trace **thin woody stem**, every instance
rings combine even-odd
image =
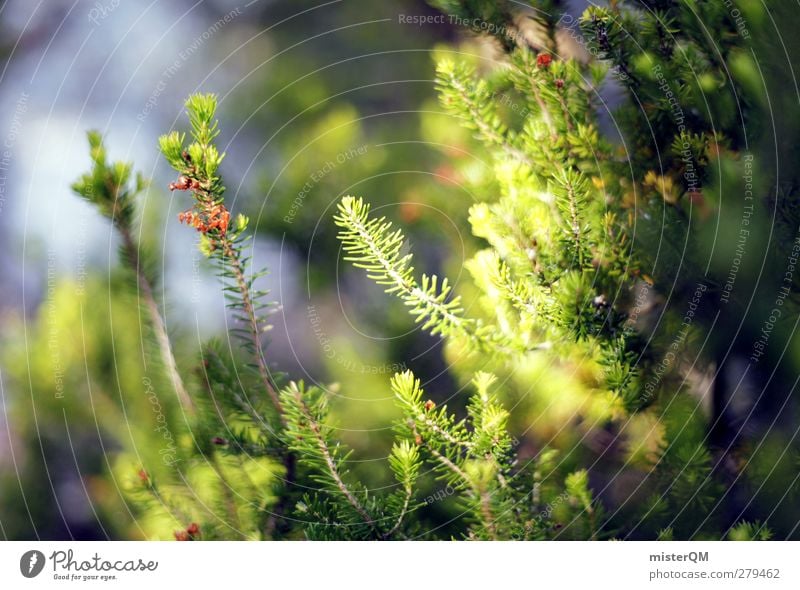
[[[285,428],[287,423],[283,406],[272,382],[262,348],[260,323],[256,313],[254,301],[240,256],[240,250],[224,230],[212,239],[221,249],[221,263],[228,266],[233,275],[246,317],[247,332],[252,346],[260,379],[271,402],[278,414],[281,424]],[[265,532],[268,537],[272,537],[277,529],[279,522],[289,508],[289,498],[287,494],[282,494],[280,499],[265,526]],[[288,452],[282,457],[285,470],[284,484],[288,489],[294,483],[296,472],[296,459],[293,453]],[[191,189],[203,209],[222,203],[221,198],[205,189]]]
[[[477,490],[481,507],[481,514],[488,533],[493,541],[498,539],[495,523],[495,519],[491,509],[491,498],[488,492],[484,489]]]
[[[260,377],[267,393],[279,415],[282,425],[287,426],[283,408],[278,395],[272,383],[263,353],[261,341],[261,332],[249,288],[239,256],[239,252],[228,237],[224,235],[218,239],[222,248],[223,260],[228,262],[232,271],[242,299],[243,308],[247,317],[248,330],[252,343]]]
[[[247,317],[246,322],[260,378],[269,397],[279,415],[282,425],[286,426],[284,411],[277,392],[273,385],[263,352],[261,338],[261,330],[255,310],[253,299],[241,260],[239,249],[224,230],[211,239],[221,247],[223,264],[227,263],[233,274],[242,302],[242,306]],[[202,209],[206,210],[218,203],[222,202],[221,198],[205,189],[193,188],[192,191],[197,198]]]
[[[491,497],[485,488],[478,488],[473,485],[469,477],[464,471],[448,458],[434,449],[428,446],[428,451],[441,463],[461,478],[473,491],[476,495],[480,504],[481,515],[488,532],[492,539],[498,539],[495,524],[495,520],[491,510]]]
[[[195,406],[186,389],[177,367],[177,363],[173,354],[169,337],[162,317],[154,297],[152,287],[141,267],[139,254],[137,245],[133,238],[129,227],[117,223],[118,230],[120,231],[126,256],[136,275],[139,292],[149,313],[159,348],[161,357],[177,395],[183,407],[194,414]]]
[[[330,474],[337,487],[349,503],[369,526],[374,529],[375,525],[374,520],[343,481],[329,448],[321,432],[320,426],[306,405],[299,391],[295,390],[294,395],[303,416],[308,422],[310,429],[314,435],[317,444]]]
[[[471,485],[469,478],[466,473],[447,457],[428,445],[428,450],[437,460],[454,473],[468,485]]]
[[[252,297],[241,261],[239,250],[226,234],[219,238],[222,249],[223,262],[227,261],[233,273],[247,318],[248,331],[253,348],[253,354],[256,360],[260,378],[269,397],[278,414],[281,424],[285,428],[287,423],[284,409],[277,392],[272,383],[261,344],[261,332]],[[279,522],[290,508],[289,503],[290,499],[288,494],[283,493],[276,505],[265,526],[265,532],[268,537],[272,538],[278,528]],[[284,485],[288,488],[292,486],[296,475],[296,459],[293,453],[288,452],[282,457],[285,470]]]
[[[474,492],[478,500],[482,519],[491,538],[494,540],[498,539],[495,521],[491,508],[491,497],[485,488],[474,485],[468,475],[454,462],[428,444],[426,444],[427,449],[436,460],[459,477],[464,483],[469,488]],[[419,436],[416,426],[412,426],[415,436]]]
[[[382,539],[388,539],[399,530],[407,514],[413,492],[413,488],[410,486],[406,486],[405,491],[404,502],[399,515],[393,527],[388,531],[382,535]]]
[[[428,418],[423,414],[417,415],[417,418],[421,423],[444,440],[457,447],[463,447],[468,450],[473,449],[473,442],[460,440],[445,430],[439,427],[435,421]]]

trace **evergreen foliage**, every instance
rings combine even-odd
[[[439,538],[420,520],[426,505],[420,490],[432,480],[452,491],[460,512],[458,539],[769,538],[768,525],[726,513],[722,501],[730,489],[707,437],[708,428],[685,384],[685,368],[672,360],[691,350],[709,317],[679,324],[685,309],[664,307],[662,326],[648,333],[646,307],[673,285],[688,299],[698,282],[719,296],[724,277],[679,272],[683,260],[658,261],[646,242],[659,227],[680,256],[688,243],[701,256],[705,228],[690,216],[695,206],[711,216],[714,169],[741,159],[759,120],[761,95],[734,74],[732,96],[742,96],[737,110],[723,86],[728,62],[740,73],[752,67],[730,14],[716,3],[611,3],[609,8],[590,7],[580,21],[591,58],[583,61],[560,53],[556,2],[543,2],[530,17],[536,30],[525,36],[510,2],[434,2],[460,18],[490,22],[504,52],[501,66],[485,72],[465,58],[444,57],[437,65],[437,87],[444,111],[472,132],[490,155],[498,194],[484,195],[469,208],[469,222],[479,246],[466,264],[472,279],[469,305],[445,277],[415,273],[403,231],[386,218],[373,216],[365,200],[350,196],[341,199],[334,219],[346,259],[406,305],[415,322],[459,352],[451,370],[472,391],[464,416],[426,398],[421,382],[410,370],[395,374],[387,385],[394,394],[400,415],[386,469],[392,484],[372,491],[352,471],[352,452],[337,439],[328,406],[337,386],[308,385],[271,372],[262,341],[270,305],[253,284],[261,274],[250,269],[248,218],[230,215],[224,197],[214,95],[196,94],[186,101],[191,135],[173,132],[160,138],[160,150],[179,176],[170,188],[191,193],[193,206],[179,217],[199,232],[201,250],[215,265],[247,360],[223,354],[220,343],[207,342],[188,388],[180,378],[147,275],[132,241],[136,195],[145,185],[139,176],[130,189],[131,165],[107,163],[99,135],[89,134],[93,168],[72,187],[111,218],[123,237],[123,260],[135,270],[150,311],[160,351],[187,415],[179,437],[181,463],[157,476],[144,464],[129,489],[151,526],[148,536],[186,540],[227,538],[390,539]],[[644,467],[640,483],[608,505],[598,499],[607,489],[578,450],[541,447],[526,456],[509,409],[522,388],[514,380],[544,365],[554,374],[570,372],[569,387],[588,392],[585,411],[634,450],[613,466],[621,472],[633,461]],[[626,150],[601,130],[602,86],[610,80],[609,65],[629,95],[619,113]],[[720,22],[722,42],[715,45],[697,22]],[[633,425],[649,428],[654,444],[632,440]],[[762,22],[757,9],[741,6],[753,23]],[[705,261],[693,254],[686,262],[693,270]],[[796,221],[788,209],[780,222],[788,227]],[[509,110],[526,112],[522,121]],[[131,471],[130,459],[119,467]]]

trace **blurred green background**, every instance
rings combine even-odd
[[[342,439],[356,447],[361,461],[355,470],[371,484],[380,485],[384,474],[370,468],[370,461],[386,456],[394,410],[387,378],[401,368],[413,368],[436,399],[462,405],[440,343],[417,329],[404,309],[356,270],[340,265],[332,218],[334,201],[348,193],[367,196],[378,211],[402,223],[423,270],[445,273],[457,282],[473,241],[466,227],[467,208],[475,199],[464,179],[480,183],[490,170],[468,134],[439,112],[432,82],[436,44],[465,41],[467,50],[491,59],[495,50],[447,24],[401,25],[399,14],[438,15],[423,2],[202,2],[55,2],[37,6],[11,0],[0,8],[3,58],[0,130],[6,130],[0,224],[3,228],[0,368],[3,408],[0,417],[0,535],[8,539],[143,538],[149,534],[125,494],[142,465],[159,465],[167,443],[155,430],[165,418],[178,438],[182,415],[147,343],[149,336],[136,293],[117,259],[117,237],[96,212],[69,193],[69,184],[88,166],[84,130],[95,127],[105,135],[111,158],[129,160],[154,182],[141,203],[142,244],[157,262],[157,298],[173,338],[181,369],[190,376],[202,339],[223,334],[229,320],[217,283],[194,245],[194,233],[178,225],[175,215],[188,206],[184,195],[165,190],[172,176],[156,151],[156,136],[179,124],[184,98],[196,89],[220,94],[222,143],[228,153],[223,169],[231,209],[249,214],[257,231],[252,256],[272,271],[262,284],[282,306],[274,316],[267,358],[277,369],[304,380],[339,383],[343,394],[334,405]]]

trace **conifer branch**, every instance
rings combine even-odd
[[[309,418],[309,426],[314,434],[321,453],[325,461],[331,477],[335,481],[338,488],[352,506],[361,516],[366,524],[373,528],[374,524],[373,519],[364,508],[349,489],[342,479],[340,474],[325,440],[320,434],[319,425],[311,419],[309,414],[305,413],[306,417]],[[304,404],[300,399],[299,403]]]
[[[419,453],[417,447],[409,441],[404,441],[394,445],[389,460],[391,468],[402,487],[402,502],[395,523],[387,532],[382,535],[382,539],[389,539],[400,530],[407,515],[414,492],[414,485],[419,473],[420,465]]]
[[[670,1],[654,11],[623,9],[623,2],[588,9],[581,21],[590,43],[588,64],[556,58],[557,0],[538,1],[548,52],[530,52],[535,43],[506,36],[521,32],[512,21],[516,11],[508,0],[431,0],[454,14],[483,20],[510,56],[491,76],[478,76],[469,65],[444,61],[439,65],[437,85],[443,105],[494,154],[493,170],[466,179],[482,188],[468,218],[475,237],[487,241],[467,265],[474,279],[482,315],[469,318],[447,280],[426,275],[416,278],[403,233],[384,218],[372,218],[367,204],[350,196],[341,200],[335,220],[347,259],[403,302],[426,331],[457,340],[467,353],[481,352],[504,376],[501,387],[493,373],[474,372],[476,359],[452,367],[459,384],[471,372],[473,388],[463,416],[424,398],[420,382],[410,371],[393,376],[391,386],[402,414],[388,464],[397,484],[388,494],[373,494],[349,472],[351,451],[338,442],[329,420],[327,390],[294,382],[280,388],[269,370],[262,344],[266,312],[244,249],[247,218],[230,218],[218,169],[224,155],[217,150],[216,98],[197,94],[187,100],[192,139],[173,132],[159,140],[165,157],[180,175],[170,188],[191,193],[193,206],[178,217],[199,231],[201,250],[213,261],[236,325],[231,331],[251,358],[247,383],[240,382],[236,355],[202,354],[209,396],[188,397],[133,229],[133,198],[145,185],[139,176],[130,189],[131,165],[106,163],[100,136],[89,134],[94,168],[72,187],[109,217],[122,235],[122,257],[133,270],[167,372],[184,407],[197,404],[193,429],[195,445],[180,450],[204,458],[187,464],[222,484],[189,488],[189,477],[161,493],[142,470],[146,509],[171,509],[189,525],[175,537],[182,540],[256,534],[329,539],[406,539],[441,523],[414,512],[416,483],[423,466],[456,489],[449,491],[466,511],[460,533],[467,539],[603,538],[611,531],[661,538],[713,534],[714,500],[721,496],[701,419],[670,373],[658,372],[651,391],[643,387],[660,333],[643,345],[629,313],[644,256],[633,250],[634,224],[654,226],[672,247],[675,236],[687,230],[686,200],[701,208],[706,170],[718,161],[719,185],[728,186],[738,150],[751,136],[726,122],[734,103],[744,120],[759,122],[758,93],[736,95],[751,58],[737,47],[738,25],[720,3],[694,3],[689,11]],[[574,430],[610,425],[675,386],[674,397],[645,419],[658,421],[657,463],[641,486],[650,488],[642,519],[627,505],[605,521],[604,506],[593,494],[587,470],[559,471],[571,461],[554,461],[555,451],[542,451],[534,463],[519,460],[500,395],[517,394],[533,379],[556,364],[554,385],[540,393],[559,398],[559,416],[571,410],[585,417]],[[607,75],[598,58],[611,61],[635,97],[619,110],[629,162],[602,137],[591,93]],[[747,539],[769,538],[765,522],[724,523],[722,536]],[[234,525],[214,527],[195,523],[213,505]],[[724,33],[718,47],[711,47],[701,22],[717,22]],[[682,194],[679,185],[692,166],[699,186]],[[635,303],[638,317],[657,299],[652,294]],[[692,301],[693,330],[705,321]],[[250,400],[245,392],[251,381],[263,395]],[[276,457],[283,461],[286,482],[278,482]],[[501,88],[511,91],[518,105],[496,95]],[[699,528],[680,515],[701,513]],[[659,159],[668,149],[679,159],[672,164]],[[728,73],[724,59],[735,52],[737,61]],[[735,96],[728,96],[719,80],[729,80]],[[680,317],[664,309],[665,325]],[[558,354],[539,353],[552,342]],[[277,412],[282,428],[270,428]],[[234,477],[248,485],[231,487]],[[283,517],[294,508],[298,519]]]
[[[472,71],[467,67],[449,60],[443,60],[437,66],[437,86],[441,100],[446,108],[460,118],[465,126],[478,132],[478,136],[487,143],[501,149],[509,155],[530,167],[535,167],[535,162],[526,153],[513,143],[513,132],[507,129],[494,109],[494,103],[490,92],[483,81],[474,82]]]
[[[219,152],[213,142],[219,132],[215,116],[217,104],[215,95],[196,94],[187,99],[186,106],[191,125],[193,142],[185,148],[183,144],[185,135],[175,132],[162,136],[159,140],[161,150],[167,160],[181,175],[178,180],[170,185],[170,190],[189,190],[194,196],[194,208],[179,215],[179,220],[195,227],[201,235],[201,249],[207,256],[216,258],[220,265],[220,275],[223,280],[231,279],[235,288],[228,292],[236,293],[239,300],[228,306],[244,311],[241,318],[246,326],[248,347],[255,361],[260,379],[281,421],[285,425],[284,412],[264,357],[261,336],[264,329],[256,312],[254,296],[251,288],[255,277],[249,278],[245,275],[241,249],[241,241],[248,224],[248,219],[240,214],[231,227],[229,212],[224,205],[223,193],[225,189],[218,174],[218,168],[225,155]]]
[[[409,487],[404,489],[404,495],[403,504],[399,514],[392,528],[382,535],[382,539],[386,540],[391,538],[395,534],[396,534],[401,527],[408,513],[410,503],[413,493],[413,488]]]
[[[506,430],[507,412],[499,406],[488,389],[497,380],[493,375],[486,373],[477,373],[473,381],[477,392],[472,396],[469,408],[471,432],[465,429],[463,422],[457,422],[447,412],[445,407],[435,412],[431,401],[423,402],[420,384],[411,371],[393,376],[392,388],[404,412],[405,420],[402,426],[414,443],[423,448],[435,462],[435,467],[476,502],[472,505],[491,539],[498,538],[492,506],[492,494],[507,494],[511,491],[507,481],[501,472],[503,468],[499,459],[507,450],[510,444]],[[420,420],[420,413],[428,416]]]
[[[101,135],[94,130],[87,133],[92,161],[92,169],[73,183],[71,187],[74,192],[96,206],[102,214],[110,219],[122,237],[122,259],[135,274],[138,290],[144,302],[156,340],[162,362],[181,404],[187,411],[194,412],[194,404],[186,389],[179,372],[165,324],[155,299],[151,282],[145,273],[140,254],[140,249],[133,237],[133,221],[135,214],[135,198],[146,188],[147,183],[141,175],[137,174],[135,180],[131,186],[132,165],[124,162],[107,163],[106,152]]]
[[[242,301],[242,305],[246,315],[248,329],[260,377],[266,391],[279,415],[280,420],[285,425],[284,411],[277,393],[271,379],[264,355],[261,339],[262,328],[256,314],[248,281],[245,276],[241,260],[241,251],[226,235],[220,239],[221,250],[223,257],[223,264],[227,262],[234,275]]]
[[[488,349],[488,344],[480,327],[475,320],[464,318],[459,297],[449,298],[451,289],[446,278],[440,282],[437,277],[423,274],[421,285],[413,278],[412,255],[400,253],[405,238],[400,230],[392,231],[392,224],[383,217],[376,219],[369,216],[370,206],[361,199],[348,196],[343,198],[339,204],[335,222],[342,230],[338,236],[347,255],[345,259],[353,262],[354,266],[365,269],[371,279],[386,287],[385,291],[401,298],[424,329],[447,336],[463,336],[482,349]]]
[[[245,271],[246,260],[242,257],[242,244],[249,221],[246,216],[239,214],[233,223],[224,202],[223,195],[225,188],[218,173],[218,168],[225,155],[217,150],[214,140],[219,134],[216,116],[217,98],[211,94],[194,94],[185,102],[191,125],[192,143],[184,147],[185,134],[174,132],[160,137],[159,144],[163,155],[180,175],[176,182],[170,185],[171,190],[190,190],[194,199],[193,208],[179,215],[179,220],[193,226],[201,235],[200,247],[204,254],[217,262],[225,292],[234,296],[236,300],[228,304],[230,308],[244,313],[235,317],[246,325],[243,333],[235,331],[242,339],[254,359],[260,381],[284,429],[288,424],[280,397],[272,380],[263,351],[262,334],[266,329],[257,313],[257,294],[252,289],[255,279],[263,273],[256,273],[248,278]],[[290,491],[296,475],[295,458],[292,452],[282,452],[285,490],[267,523],[266,532],[271,536],[289,505]],[[256,421],[263,428],[263,418]]]
[[[590,198],[588,184],[582,173],[573,169],[566,169],[555,173],[552,177],[552,189],[555,199],[555,204],[560,217],[565,236],[563,240],[567,255],[565,262],[570,267],[581,270],[586,269],[595,245],[593,239],[591,223],[594,219],[590,213]]]
[[[339,466],[343,459],[335,456],[335,452],[331,450],[328,444],[327,436],[316,414],[322,410],[312,411],[308,406],[304,393],[296,383],[291,382],[282,395],[288,403],[288,427],[291,443],[300,454],[300,459],[312,466],[318,465],[315,457],[321,458],[322,467],[330,481],[334,483],[336,489],[347,502],[371,529],[375,529],[375,520],[367,511],[344,481]],[[314,440],[310,442],[304,438],[309,432]],[[317,403],[318,408],[323,403],[320,398]]]
[[[456,437],[447,430],[442,428],[433,420],[422,416],[418,416],[418,420],[429,430],[446,442],[458,447],[462,447],[467,450],[471,450],[474,445],[471,441],[465,440],[461,440]]]
[[[485,488],[483,488],[478,490],[478,494],[481,508],[481,514],[483,519],[483,523],[486,528],[491,540],[498,540],[495,522],[495,518],[491,506],[491,497]]]
[[[463,481],[464,485],[469,486],[470,484],[470,480],[467,474],[457,465],[447,457],[429,445],[426,448],[437,461]],[[414,430],[416,436],[420,436],[418,431]]]
[[[541,59],[543,63],[550,64],[552,59],[549,53],[541,53],[542,58],[534,58],[534,54],[525,50],[517,50],[512,56],[512,61],[517,67],[511,70],[511,79],[524,95],[532,97],[550,134],[551,140],[556,140],[558,136],[558,130],[548,106],[543,97],[540,86],[542,82],[540,78],[541,72],[544,68],[537,65],[537,60]]]
[[[123,240],[123,247],[125,251],[125,256],[136,275],[138,287],[147,308],[158,346],[162,361],[181,404],[185,409],[191,412],[195,412],[195,404],[186,389],[177,367],[170,340],[165,327],[164,321],[154,297],[152,287],[141,267],[140,259],[137,246],[132,237],[130,227],[117,225]]]

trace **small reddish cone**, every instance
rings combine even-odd
[[[177,531],[174,532],[175,539],[178,541],[194,541],[198,537],[200,533],[200,529],[197,523],[192,522],[185,530]]]
[[[188,190],[192,185],[192,181],[186,175],[180,175],[176,181],[169,184],[169,191],[180,190]]]
[[[144,469],[140,469],[138,473],[138,475],[143,484],[144,483],[149,483],[149,476],[145,470]]]
[[[200,183],[195,179],[191,179],[184,175],[180,175],[176,181],[169,184],[169,190],[171,191],[178,190],[182,191],[187,190],[191,190],[195,191],[200,189]]]
[[[562,89],[564,86],[564,80],[560,78],[555,81],[555,84],[558,89]]]
[[[542,68],[546,68],[550,65],[552,61],[552,57],[548,54],[543,53],[538,55],[536,61],[537,67]]]
[[[435,407],[435,403],[431,400],[427,400],[424,405],[425,410],[429,412],[430,411]]]

